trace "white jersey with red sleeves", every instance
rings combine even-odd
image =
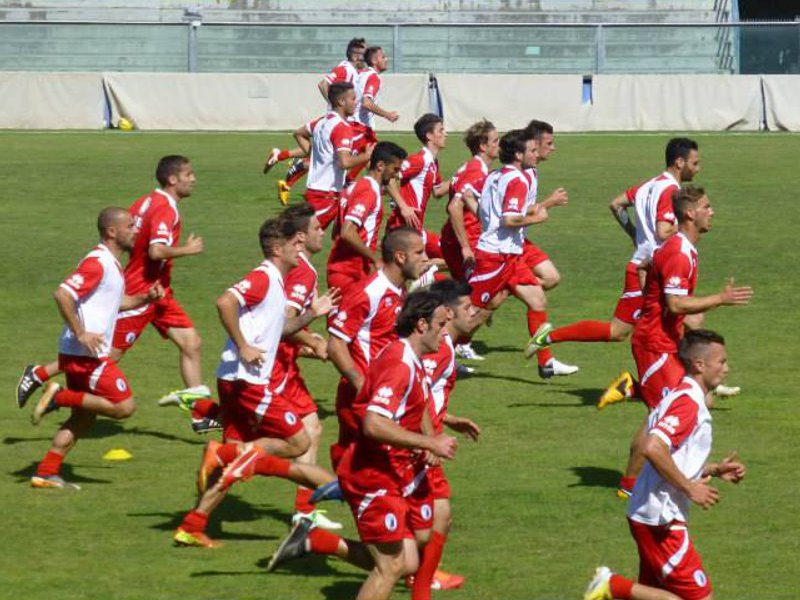
[[[414,210],[423,226],[426,207],[434,188],[442,182],[437,159],[427,147],[423,147],[420,151],[407,157],[402,163],[399,175],[400,181],[400,192],[406,204]],[[392,221],[398,222],[398,227],[406,222],[396,207]]]
[[[59,340],[59,353],[76,356],[95,356],[99,358],[107,357],[113,337],[118,311],[125,292],[125,286],[122,268],[117,259],[105,245],[101,243],[85,256],[75,271],[60,284],[60,288],[66,290],[75,301],[78,317],[86,332],[103,334],[103,340],[100,351],[96,354],[79,342],[73,332],[65,325]]]
[[[354,65],[348,60],[343,60],[326,75],[324,79],[329,84],[344,82],[355,84],[358,76],[358,71]]]
[[[656,352],[676,353],[683,334],[683,325],[684,315],[677,315],[668,310],[667,295],[692,296],[696,287],[698,268],[698,257],[696,247],[680,232],[668,239],[653,255],[645,286],[641,317],[634,330],[632,341],[634,345]]]
[[[355,84],[357,100],[357,105],[353,118],[357,121],[373,130],[375,117],[372,112],[363,107],[363,99],[366,97],[371,99],[374,103],[379,105],[379,97],[382,84],[382,79],[379,73],[373,67],[369,67],[359,73]]]
[[[484,184],[479,204],[479,215],[483,230],[478,242],[477,248],[490,253],[503,254],[522,254],[525,235],[525,227],[505,227],[502,222],[504,216],[525,216],[528,209],[529,179],[521,170],[511,165],[505,165],[489,174]]]
[[[466,191],[470,191],[477,201],[481,196],[485,180],[488,174],[488,165],[478,156],[474,156],[458,169],[451,181],[449,202],[461,197]],[[482,231],[481,223],[477,215],[465,206],[463,212],[464,226],[472,248],[477,243]],[[455,235],[449,216],[442,231],[442,236],[445,240]]]
[[[240,360],[238,348],[231,338],[226,341],[217,370],[217,377],[225,381],[243,380],[253,384],[269,385],[274,362],[285,321],[286,299],[282,274],[271,261],[265,260],[240,281],[227,290],[237,298],[239,305],[239,327],[247,344],[260,350],[262,354],[262,361],[259,366],[251,365]]]
[[[696,381],[687,375],[680,385],[660,402],[649,418],[649,434],[657,436],[669,447],[672,459],[682,474],[691,481],[700,479],[711,451],[712,441],[712,417],[705,403],[705,394]],[[628,515],[632,520],[654,526],[667,524],[674,520],[687,522],[690,501],[687,495],[667,482],[648,461],[637,479],[633,494],[628,503]]]
[[[381,186],[376,180],[369,176],[365,176],[348,187],[342,194],[339,205],[338,221],[333,233],[334,240],[328,260],[328,264],[338,264],[348,262],[353,262],[356,270],[360,268],[365,258],[354,250],[351,245],[342,239],[340,235],[341,227],[345,221],[353,223],[358,229],[358,234],[364,245],[374,251],[377,249],[379,231],[383,215]]]
[[[147,293],[154,283],[159,282],[166,289],[170,288],[171,279],[172,259],[152,260],[147,252],[152,244],[163,244],[170,247],[175,247],[179,245],[181,230],[181,224],[177,201],[161,189],[156,190],[136,200],[129,210],[134,219],[134,223],[139,230],[124,273],[127,295]]]
[[[432,424],[436,433],[442,433],[444,419],[446,415],[450,394],[455,384],[456,378],[456,372],[455,349],[452,339],[445,330],[436,353],[428,354],[423,357],[423,361],[430,388],[431,400],[429,408]]]
[[[351,358],[361,374],[366,374],[369,366],[375,358],[386,346],[397,338],[395,327],[396,318],[402,307],[405,295],[405,290],[393,284],[380,269],[363,281],[353,285],[335,313],[329,316],[328,329],[330,333],[349,343]]]
[[[530,167],[524,171],[524,172],[528,179],[529,184],[528,201],[528,206],[532,206],[536,204],[538,197],[538,170],[534,167]]]
[[[351,127],[338,113],[331,111],[321,118],[311,122],[306,127],[312,134],[311,158],[306,186],[309,190],[338,192],[342,190],[345,181],[346,171],[339,166],[336,153],[343,152],[352,153],[353,132]]]
[[[406,339],[397,339],[385,349],[370,367],[363,392],[359,397],[355,409],[361,419],[368,413],[374,413],[391,420],[408,431],[421,433],[424,414],[429,400],[429,390],[424,368]],[[386,490],[389,495],[409,496],[424,478],[426,467],[416,450],[396,447],[375,441],[361,434],[351,449],[352,454],[343,466],[348,471],[345,477],[369,484],[369,488]]]
[[[633,204],[637,219],[636,236],[636,249],[631,260],[637,264],[650,259],[654,251],[662,245],[656,234],[657,222],[661,221],[674,224],[676,220],[673,210],[672,197],[675,191],[681,188],[679,184],[670,172],[666,172],[626,191],[626,197]]]

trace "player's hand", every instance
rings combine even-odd
[[[100,333],[96,333],[84,331],[84,332],[77,336],[77,341],[91,352],[95,356],[99,354],[104,344],[104,335]]]
[[[563,188],[558,188],[552,192],[545,202],[544,204],[548,207],[555,206],[562,206],[568,204],[569,199],[567,191]]]
[[[249,345],[246,345],[239,349],[239,354],[240,360],[250,366],[258,368],[263,364],[263,353],[259,349]]]
[[[311,305],[311,310],[315,317],[320,317],[328,314],[341,302],[341,293],[339,288],[331,288],[324,294],[315,298]]]
[[[471,247],[461,247],[463,271],[465,272],[474,270],[475,264],[475,257]]]
[[[202,253],[204,250],[204,243],[202,237],[197,236],[192,232],[188,237],[186,243],[184,247],[188,255],[194,255]]]
[[[425,451],[423,454],[423,459],[425,463],[429,466],[434,467],[442,465],[443,460],[429,451]]]
[[[457,418],[451,418],[446,424],[452,430],[463,434],[474,441],[478,441],[481,431],[478,425],[468,418],[463,418],[459,417]]]
[[[687,495],[692,502],[700,506],[705,510],[709,509],[719,501],[719,490],[708,485],[711,478],[708,476],[696,481],[691,482],[689,488]]]
[[[370,143],[365,147],[364,154],[370,158],[376,145],[376,143]]]
[[[400,207],[400,212],[407,225],[416,229],[421,229],[421,225],[418,217],[415,210],[411,207],[407,205],[403,206],[405,207]]]
[[[321,335],[317,333],[312,333],[313,342],[309,347],[315,357],[323,361],[326,361],[328,357],[327,346],[327,340]]]
[[[753,296],[753,290],[751,286],[734,287],[734,278],[729,278],[727,285],[720,294],[721,304],[726,305],[745,305],[749,303]]]
[[[388,111],[386,116],[385,118],[392,123],[396,122],[399,118],[399,113],[396,111]]]
[[[743,479],[746,473],[746,468],[744,464],[738,461],[738,456],[736,451],[731,451],[717,466],[717,476],[721,479],[732,483],[737,484]]]
[[[160,282],[156,282],[148,291],[146,295],[147,301],[153,301],[161,299],[165,296],[165,290]]]
[[[437,434],[431,438],[430,445],[431,443],[430,452],[439,457],[450,460],[454,459],[458,443],[456,438],[445,434]]]

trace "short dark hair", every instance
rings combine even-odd
[[[365,63],[369,66],[373,66],[372,61],[374,56],[377,52],[382,50],[382,46],[371,46],[367,47],[364,53],[364,59]]]
[[[442,305],[452,308],[458,305],[461,298],[465,296],[470,296],[472,292],[472,288],[468,283],[451,278],[447,278],[434,282],[428,289],[430,291],[439,295]]]
[[[311,221],[315,214],[315,209],[309,204],[305,202],[300,204],[294,205],[287,208],[281,213],[280,217],[291,222],[293,227],[295,227],[297,231],[303,232],[307,232]]]
[[[394,264],[395,260],[394,255],[396,251],[408,251],[410,248],[411,240],[415,237],[421,238],[421,233],[417,230],[408,226],[403,226],[387,232],[382,241],[381,248],[382,259],[385,264]]]
[[[352,38],[348,43],[346,50],[346,58],[351,62],[357,50],[365,49],[366,43],[365,38]]]
[[[155,175],[156,179],[161,186],[167,186],[169,183],[169,177],[178,174],[184,166],[191,161],[186,157],[181,155],[169,155],[161,158],[158,163]]]
[[[116,224],[123,215],[127,215],[128,211],[122,207],[111,206],[103,209],[99,214],[97,220],[97,228],[101,237],[105,238],[107,230]]]
[[[427,290],[414,291],[407,297],[400,313],[398,314],[395,325],[395,330],[400,337],[408,337],[414,330],[419,320],[424,319],[430,323],[437,308],[442,305],[440,295]]]
[[[402,161],[409,155],[402,147],[392,142],[386,141],[382,141],[377,143],[373,149],[369,165],[369,169],[375,169],[378,162],[382,162],[386,163],[396,159]]]
[[[479,154],[481,145],[488,143],[488,137],[490,132],[497,129],[493,123],[483,118],[469,127],[464,135],[464,142],[473,155]]]
[[[279,244],[294,237],[300,231],[297,227],[295,223],[288,219],[279,216],[265,221],[259,229],[259,240],[262,251],[265,258],[269,258],[274,255],[272,247],[277,243]]]
[[[687,211],[695,207],[697,203],[702,197],[706,195],[705,189],[697,186],[688,185],[675,190],[672,198],[673,212],[679,224],[686,221],[687,217]]]
[[[678,158],[688,159],[689,154],[693,150],[697,151],[699,149],[697,142],[688,138],[683,137],[681,138],[672,138],[667,144],[665,151],[665,157],[666,167],[672,166]]]
[[[525,153],[526,143],[534,137],[526,130],[518,129],[507,132],[500,140],[500,150],[499,155],[500,161],[504,164],[510,164],[516,160],[516,153]]]
[[[551,134],[555,133],[552,125],[546,122],[534,119],[529,122],[525,129],[530,135],[534,139],[538,141],[544,133]]]
[[[679,345],[678,356],[685,369],[689,371],[690,367],[698,349],[707,347],[714,343],[725,346],[725,341],[722,335],[710,330],[700,329],[694,330],[687,330]]]
[[[341,97],[345,95],[349,90],[353,90],[354,88],[353,84],[349,82],[335,82],[328,87],[328,99],[332,107],[336,107]]]
[[[443,119],[438,115],[431,113],[426,113],[417,120],[414,125],[414,131],[416,136],[422,144],[427,143],[427,135],[433,132],[436,125],[443,122]]]

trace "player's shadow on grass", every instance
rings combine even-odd
[[[197,439],[191,439],[180,437],[170,434],[141,428],[137,426],[126,428],[121,422],[108,419],[99,419],[86,434],[82,436],[85,439],[101,439],[118,436],[122,434],[140,436],[146,436],[168,441],[175,441],[193,445],[203,445],[206,441]],[[3,439],[3,445],[14,445],[22,443],[48,441],[52,441],[52,435],[43,437],[7,437]]]
[[[567,487],[591,487],[618,488],[620,478],[622,474],[619,470],[590,466],[572,467],[569,469],[579,478],[578,482],[571,484]]]
[[[63,464],[60,471],[60,475],[68,482],[79,484],[108,484],[113,482],[108,480],[89,477],[75,473],[75,466],[72,464]],[[27,466],[11,473],[21,483],[29,481],[32,476],[36,474],[38,463],[34,462]],[[99,466],[84,467],[78,466],[78,471],[81,472],[87,469],[97,470],[98,469],[110,469],[113,467],[107,466]]]
[[[523,346],[506,345],[498,346],[488,346],[485,342],[472,340],[471,344],[474,350],[480,355],[484,355],[494,353],[516,353],[522,355],[523,350]]]
[[[497,379],[512,382],[523,383],[529,385],[543,385],[546,383],[540,380],[539,380],[537,375],[537,379],[525,379],[525,378],[508,375],[503,375],[477,370],[473,373],[472,373],[465,377],[465,379]]]
[[[328,577],[332,576],[357,579],[357,582],[351,582],[359,587],[364,575],[362,575],[340,570],[336,568],[336,564],[344,564],[337,559],[328,560],[328,557],[322,555],[308,554],[300,559],[289,561],[281,565],[271,576],[277,576]],[[256,563],[259,568],[266,569],[271,557],[267,555]],[[349,597],[355,597],[355,593],[348,596],[338,596],[338,598]],[[277,545],[273,548],[269,550],[272,551],[276,549]]]

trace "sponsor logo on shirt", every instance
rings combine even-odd
[[[401,171],[409,169],[410,165],[410,163],[408,160],[404,160],[401,165]]]
[[[353,211],[354,214],[358,216],[362,216],[366,213],[367,209],[365,205],[361,204],[357,204],[359,205],[354,206]]]
[[[342,327],[348,316],[346,312],[342,310],[339,310],[336,315],[333,322],[336,327]]]
[[[677,428],[680,424],[680,418],[674,415],[668,415],[659,421],[658,427],[668,432],[669,434],[674,435]]]
[[[517,198],[510,198],[508,202],[509,208],[512,209],[519,209],[519,204],[520,200]]]
[[[378,404],[389,405],[394,393],[392,388],[389,386],[384,386],[379,389],[375,394],[372,399],[372,401]]]
[[[432,359],[424,359],[423,364],[426,372],[428,376],[432,376],[436,366],[436,361]]]
[[[157,234],[160,236],[169,236],[170,232],[170,230],[168,226],[165,222],[161,222],[158,226],[157,230]]]
[[[306,286],[302,284],[297,284],[293,286],[291,297],[301,300],[305,298],[307,294],[308,290]]]
[[[241,293],[245,294],[249,291],[252,286],[251,282],[247,280],[242,280],[233,287]]]
[[[79,291],[83,285],[85,281],[82,275],[75,273],[67,279],[66,283],[70,286]]]
[[[672,276],[674,277],[670,277],[667,283],[667,287],[675,288],[679,288],[681,285],[681,278],[677,276]]]
[[[349,138],[348,138],[341,140],[341,145],[344,146],[351,146],[352,142],[353,141]]]

